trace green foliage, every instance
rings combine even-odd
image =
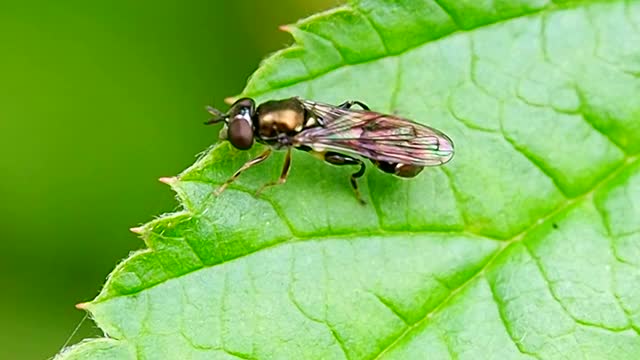
[[[451,164],[427,170],[408,182],[370,169],[361,184],[368,206],[359,206],[346,180],[353,169],[333,168],[302,153],[295,153],[289,182],[253,198],[255,190],[280,172],[281,155],[246,173],[218,199],[211,192],[243,163],[261,150],[239,152],[222,143],[171,183],[185,209],[147,224],[141,231],[149,250],[135,254],[118,266],[97,298],[84,306],[112,340],[87,341],[62,354],[63,359],[112,358],[374,359],[461,358],[639,358],[640,350],[640,161],[640,1],[426,1],[361,0],[287,27],[299,44],[269,57],[250,80],[243,94],[262,100],[294,95],[334,103],[356,98],[380,111],[395,113],[433,125],[450,135],[458,149]]]

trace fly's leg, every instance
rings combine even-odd
[[[240,174],[251,167],[262,162],[268,158],[271,153],[271,149],[267,148],[264,152],[257,157],[253,159],[248,161],[239,169],[227,180],[214,192],[215,196],[219,196],[233,181],[235,181]]]
[[[338,108],[345,109],[349,109],[355,105],[357,105],[361,107],[362,109],[367,110],[367,111],[371,109],[365,104],[359,101],[355,100],[350,100],[338,105]]]
[[[362,160],[345,155],[333,152],[327,152],[324,157],[325,161],[331,164],[336,165],[360,165],[360,169],[356,172],[351,175],[350,180],[351,185],[355,193],[357,199],[360,203],[364,205],[365,203],[361,196],[360,192],[358,188],[357,179],[363,176],[365,172],[365,165]]]
[[[280,185],[285,183],[289,174],[291,163],[291,147],[287,151],[284,162],[282,171],[280,176],[278,180],[270,182],[264,185],[256,192],[255,196],[257,197],[264,190],[269,187]]]

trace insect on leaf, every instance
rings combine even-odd
[[[264,149],[238,151],[223,142],[171,182],[185,210],[145,224],[140,233],[150,249],[135,254],[116,267],[98,297],[83,306],[109,338],[83,342],[60,355],[59,359],[308,359],[535,358],[640,359],[640,67],[640,1],[453,1],[409,1],[358,0],[287,27],[298,44],[269,57],[252,77],[243,93],[259,102],[293,96],[334,104],[353,99],[362,101],[377,111],[402,116],[443,131],[456,143],[456,157],[445,166],[427,169],[411,180],[395,178],[370,167],[360,186],[368,206],[357,204],[346,182],[353,169],[332,167],[303,152],[295,152],[289,181],[254,198],[253,193],[263,184],[278,177],[283,156],[279,154],[248,171],[217,199],[211,193],[246,161]]]

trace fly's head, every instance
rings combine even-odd
[[[207,108],[208,112],[215,116],[204,124],[215,124],[221,122],[225,122],[225,127],[221,130],[219,138],[223,140],[227,140],[236,148],[242,150],[246,150],[252,147],[254,140],[254,131],[253,118],[255,114],[255,101],[249,98],[242,98],[235,102],[226,114],[220,111],[211,107]]]

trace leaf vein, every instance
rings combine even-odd
[[[434,0],[432,1],[444,11],[449,17],[458,29],[464,29],[464,28],[461,24],[461,23],[453,13],[453,11],[446,6],[445,5],[442,0]]]
[[[456,186],[450,173],[446,168],[440,168],[440,169],[446,177],[450,187],[455,199],[456,207],[459,212],[464,228],[468,228],[469,221],[463,205],[464,203],[462,194]],[[491,238],[495,240],[500,240],[495,238]]]
[[[331,45],[336,51],[339,56],[340,56],[342,64],[339,66],[342,66],[347,65],[346,58],[339,46],[331,39],[327,37],[314,32],[308,31],[301,28],[297,28],[301,31],[312,36],[318,37],[319,39],[323,40]]]
[[[385,54],[381,57],[385,57],[387,56],[391,53],[387,45],[381,32],[367,14],[359,9],[353,7],[354,12],[355,12],[361,15],[367,22],[373,30],[377,35],[383,48]]]
[[[597,183],[593,185],[590,191],[576,198],[566,200],[555,209],[531,224],[531,225],[505,242],[504,246],[500,249],[476,272],[470,276],[471,277],[451,291],[449,295],[437,306],[429,312],[421,319],[408,328],[391,342],[388,346],[381,350],[374,359],[376,360],[380,359],[402,339],[418,326],[434,316],[440,310],[446,306],[453,297],[488,269],[496,258],[502,254],[509,245],[522,240],[526,235],[539,226],[539,224],[561,212],[576,202],[584,198],[589,194],[592,193],[600,187],[612,180],[617,178],[620,172],[633,165],[637,162],[639,157],[634,157],[625,163],[619,166],[606,177],[602,179]],[[586,326],[596,326],[589,324],[582,324]],[[615,332],[616,330],[607,329]]]
[[[508,336],[521,354],[530,356],[534,357],[538,359],[543,359],[540,355],[530,352],[526,350],[521,342],[521,340],[517,340],[514,336],[511,329],[508,325],[507,319],[505,319],[504,311],[504,304],[497,294],[494,288],[494,283],[493,285],[485,275],[484,277],[491,292],[493,300],[494,300],[498,314],[498,318],[499,318]]]
[[[504,127],[504,117],[503,113],[504,109],[504,105],[501,101],[500,108],[500,113],[499,117],[500,123],[500,130],[503,138],[515,151],[523,156],[546,177],[553,183],[555,188],[560,192],[565,199],[569,197],[567,193],[564,188],[560,185],[554,176],[546,168],[544,164],[533,157],[526,149],[522,148],[512,139],[506,134]]]
[[[570,79],[574,80],[574,85],[573,85],[580,102],[580,107],[579,112],[587,124],[616,147],[622,151],[622,153],[627,153],[620,143],[614,139],[602,129],[597,126],[595,121],[591,120],[589,113],[585,108],[588,104],[587,98],[580,87],[575,83],[575,76],[565,69],[559,64],[554,63],[549,54],[547,47],[547,32],[546,32],[548,17],[543,13],[540,25],[540,33],[541,49],[543,57],[543,60],[553,66],[560,71]],[[590,20],[589,16],[586,18]]]
[[[376,293],[371,291],[367,292],[372,295],[379,302],[390,311],[406,325],[410,325],[410,322],[394,307],[392,303]]]
[[[459,29],[448,33],[443,33],[438,38],[430,39],[422,43],[411,46],[396,53],[391,54],[391,53],[381,56],[374,57],[361,61],[347,64],[352,65],[363,64],[373,62],[388,57],[395,56],[399,56],[414,49],[430,44],[447,37],[455,35],[457,33],[464,33],[474,31],[485,27],[510,21],[517,18],[531,17],[537,15],[538,13],[543,14],[550,8],[541,8],[523,14],[505,18],[492,22],[479,25],[473,28],[464,29],[459,27]],[[312,80],[336,70],[344,66],[336,66],[305,78],[296,78],[295,80],[282,83],[272,87],[267,90],[259,91],[251,93],[254,97],[258,97],[266,93],[285,88],[289,86],[303,82]],[[438,4],[442,0],[433,0]],[[447,12],[450,17],[452,15]],[[452,21],[456,22],[452,17]]]
[[[636,23],[634,20],[631,15],[631,1],[633,0],[626,0],[624,3],[624,11],[625,17],[629,22],[634,30],[635,30],[637,34],[640,34],[640,24]]]
[[[624,328],[612,328],[608,327],[603,324],[598,324],[590,322],[586,320],[581,319],[575,316],[568,308],[560,298],[557,294],[553,287],[553,281],[550,280],[546,271],[543,266],[539,257],[537,257],[527,242],[523,242],[525,246],[524,246],[536,265],[540,273],[542,278],[547,285],[549,292],[551,296],[559,305],[566,314],[578,325],[595,327],[613,332],[619,332],[623,331],[628,330],[628,326]]]

